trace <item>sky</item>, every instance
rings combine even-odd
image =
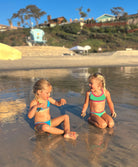
[[[126,13],[127,12],[130,16],[130,14],[136,14],[138,11],[138,0],[0,0],[0,24],[7,25],[9,25],[8,20],[6,20],[11,18],[13,13],[17,13],[21,8],[24,8],[29,5],[35,5],[41,10],[46,12],[47,14],[42,17],[39,21],[39,24],[45,22],[43,21],[47,21],[47,17],[49,14],[53,18],[55,18],[63,16],[69,21],[70,19],[74,20],[75,18],[79,19],[79,12],[75,9],[82,7],[83,7],[81,11],[86,12],[88,8],[91,10],[88,15],[88,18],[93,18],[95,19],[104,14],[112,14],[110,10],[114,7],[122,7]],[[17,24],[17,20],[13,20],[13,25],[16,26]]]

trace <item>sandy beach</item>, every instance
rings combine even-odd
[[[17,47],[17,46],[13,48],[15,48],[22,52],[22,59],[12,61],[10,60],[0,60],[0,71],[17,70],[41,69],[52,68],[61,68],[82,67],[92,67],[113,66],[131,66],[138,65],[138,50],[128,50],[112,52],[96,53],[91,53],[87,55],[83,55],[75,54],[67,48],[63,47],[45,46],[35,46],[31,47],[27,46],[21,46]]]

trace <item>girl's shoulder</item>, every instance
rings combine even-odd
[[[89,89],[86,93],[87,96],[89,96],[91,92]]]
[[[104,92],[106,97],[109,95],[110,95],[110,93],[106,88]]]
[[[35,99],[33,99],[30,104],[33,105],[39,104],[37,103],[39,102]]]
[[[50,96],[47,100],[52,104],[56,104],[55,103],[56,100],[51,97]]]

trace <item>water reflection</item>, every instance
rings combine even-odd
[[[26,105],[24,101],[18,100],[14,100],[16,101],[4,101],[0,102],[0,122],[3,123],[10,122],[10,123],[14,121],[16,117],[16,116],[25,111]]]
[[[114,129],[99,129],[94,127],[90,125],[88,128],[89,128],[87,133],[85,132],[84,131],[83,139],[85,143],[87,151],[89,152],[89,158],[88,156],[89,162],[90,164],[96,166],[97,166],[103,163],[101,160],[101,156],[104,154],[106,154],[106,151],[108,147],[108,145],[114,132]]]
[[[44,135],[36,135],[35,146],[34,151],[33,149],[33,154],[36,161],[36,163],[35,161],[36,166],[41,166],[56,167],[57,165],[57,160],[55,156],[53,154],[57,151],[55,150],[60,149],[61,145],[63,145],[64,141],[62,136],[51,136],[46,134]],[[61,157],[62,159],[62,154]]]
[[[77,68],[72,70],[72,74],[71,75],[76,78],[85,78],[83,79],[87,80],[90,74],[88,70],[88,68]]]
[[[74,162],[73,158],[79,157],[79,160],[76,165],[83,166],[92,166],[90,165],[98,166],[104,162],[101,159],[102,155],[105,154],[108,147],[108,145],[112,137],[113,133],[113,129],[108,129],[100,130],[94,127],[90,126],[89,126],[88,131],[85,129],[81,129],[84,133],[80,135],[78,141],[76,141],[64,140],[62,136],[47,135],[47,134],[33,136],[35,137],[31,140],[35,145],[33,152],[35,159],[36,166],[43,166],[41,167],[47,166],[51,167],[62,166],[74,166]],[[68,162],[68,157],[69,159],[71,158],[73,160]],[[87,159],[87,162],[84,161],[84,159]],[[74,153],[74,148],[76,150]],[[57,164],[58,161],[58,166]]]

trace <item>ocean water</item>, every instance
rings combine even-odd
[[[82,167],[86,166],[91,167],[136,167],[138,163],[138,104],[138,69],[137,65],[132,67],[114,67],[92,68],[53,69],[23,71],[0,72],[0,91],[1,89],[0,98],[0,166],[5,167],[75,167],[77,166]],[[32,86],[38,78],[44,78],[49,80],[53,86],[53,91],[51,96],[56,99],[64,98],[67,100],[67,104],[61,107],[51,106],[51,116],[56,117],[63,114],[67,114],[70,116],[71,130],[79,132],[79,138],[75,141],[65,139],[61,136],[43,134],[43,135],[36,134],[33,129],[33,120],[28,120],[27,115],[30,101],[33,99]],[[89,74],[94,72],[101,72],[105,75],[106,81],[106,88],[110,91],[112,99],[114,103],[117,116],[114,120],[116,126],[112,129],[107,128],[103,130],[97,128],[87,123],[87,119],[89,115],[89,109],[88,107],[86,118],[80,118],[81,111],[85,97],[85,93],[88,88],[88,84],[87,79]],[[111,114],[107,105],[106,106],[106,110],[108,114]]]

